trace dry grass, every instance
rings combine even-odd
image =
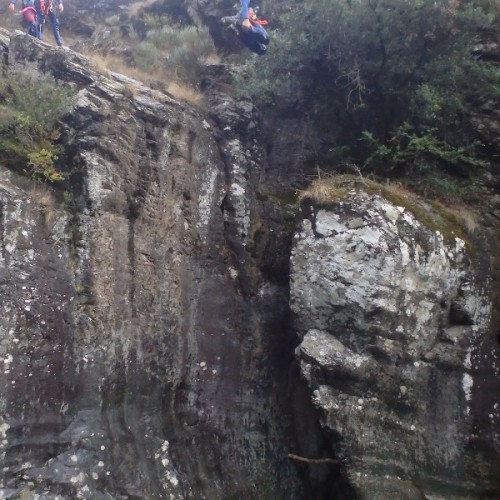
[[[66,27],[62,26],[61,27],[61,35],[63,42],[63,44],[67,47],[71,48],[75,45],[82,41],[82,38],[80,37],[67,32],[64,28]],[[53,38],[51,33],[48,34],[51,36],[46,36],[48,43],[49,42],[55,46],[55,42]]]
[[[120,73],[151,87],[164,90],[178,100],[186,101],[193,105],[198,106],[202,104],[203,98],[202,94],[190,86],[181,84],[171,79],[166,71],[156,71],[152,73],[147,73],[136,67],[132,67],[126,64],[120,57],[108,54],[104,55],[96,53],[85,54],[89,59],[95,71],[110,77],[110,72]]]
[[[431,230],[440,232],[447,243],[452,243],[457,236],[462,239],[469,245],[467,237],[473,234],[477,227],[477,221],[472,211],[465,206],[446,207],[436,201],[426,200],[409,190],[399,183],[394,184],[377,182],[371,179],[364,178],[359,175],[326,175],[319,172],[319,177],[312,182],[309,188],[299,193],[299,201],[308,200],[319,206],[331,206],[345,200],[350,190],[355,187],[368,193],[379,195],[396,205],[404,208],[414,215],[414,217]]]
[[[173,96],[177,99],[181,100],[186,101],[194,105],[199,106],[203,103],[203,98],[202,94],[191,87],[184,85],[178,83],[174,81],[165,81],[167,92]]]
[[[155,89],[170,94],[174,99],[185,101],[196,106],[202,105],[203,97],[201,93],[191,86],[181,83],[165,70],[160,70],[149,73],[127,64],[121,57],[109,54],[105,55],[89,50],[82,50],[83,55],[88,58],[93,70],[109,78],[111,77],[111,72],[119,73],[127,76]],[[0,26],[12,31],[14,29],[21,29],[19,15],[12,15],[7,8],[0,6]],[[129,14],[133,16],[138,15],[141,10],[154,4],[159,0],[146,0],[133,3],[129,6]],[[77,46],[82,39],[65,33],[63,22],[61,30],[64,45],[68,47]],[[206,62],[213,64],[220,62],[219,56],[213,55],[208,58]],[[44,42],[55,45],[53,38],[50,33],[45,37]],[[134,93],[129,89],[125,89],[125,93]]]
[[[138,95],[138,89],[136,85],[129,83],[131,84],[124,84],[122,90],[124,96],[130,99],[135,99]]]
[[[207,57],[204,62],[208,65],[214,65],[222,63],[221,62],[221,60],[220,56],[214,53]]]
[[[29,192],[30,197],[38,204],[40,212],[44,217],[45,221],[48,226],[51,226],[57,217],[57,203],[55,198],[53,194],[49,188],[41,184],[37,184],[30,189]]]
[[[347,195],[349,187],[358,179],[351,175],[341,175],[325,174],[318,171],[318,178],[312,181],[311,185],[306,189],[299,192],[299,201],[302,202],[306,200],[310,201],[318,205],[323,206],[333,205],[343,200]]]
[[[16,9],[16,14],[13,14],[8,8],[9,3],[3,1],[0,7],[0,27],[11,31],[16,29],[21,30],[23,29],[21,23],[22,15],[17,13],[20,9]]]
[[[427,200],[409,190],[400,184],[380,184],[374,181],[368,181],[366,191],[369,192],[379,194],[394,204],[402,207],[412,213],[414,217],[432,231],[439,231],[446,243],[452,244],[456,237],[461,238],[470,247],[468,239],[469,232],[464,219],[458,214],[462,212],[465,207],[452,209],[448,206],[445,207],[442,203],[436,200]]]
[[[18,13],[22,2],[18,1],[16,5],[18,5],[19,9],[16,8],[16,12],[14,15],[8,8],[9,3],[6,3],[0,7],[0,28],[3,28],[11,32],[15,30],[26,31],[22,24],[22,15]],[[50,29],[47,29],[44,33],[43,42],[56,47],[56,45],[54,38]],[[62,21],[60,30],[64,45],[69,46],[71,38],[65,31],[64,21]]]
[[[458,209],[458,216],[463,220],[468,233],[470,234],[474,234],[480,226],[477,219],[477,214],[469,210],[464,207]]]
[[[129,5],[128,9],[128,13],[131,18],[133,18],[138,17],[138,16],[144,9],[153,5],[158,1],[156,0],[145,0],[143,1],[138,1],[133,3]]]

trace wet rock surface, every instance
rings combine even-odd
[[[244,494],[257,498],[301,498],[301,488],[294,468],[287,458],[286,365],[291,359],[291,349],[279,344],[288,320],[286,285],[264,277],[254,248],[256,231],[264,247],[270,239],[257,230],[263,224],[253,196],[261,165],[251,102],[220,101],[215,92],[210,98],[214,113],[205,115],[118,73],[105,77],[90,70],[85,59],[71,52],[44,45],[21,33],[13,33],[8,46],[9,69],[51,73],[60,85],[71,84],[77,93],[61,127],[66,148],[67,194],[58,191],[38,193],[35,185],[2,168],[0,187],[1,304],[2,390],[2,493],[5,499],[34,494],[52,498],[234,498]]]

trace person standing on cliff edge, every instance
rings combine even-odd
[[[42,40],[43,32],[43,25],[48,17],[50,21],[52,30],[55,41],[58,46],[62,46],[63,45],[59,29],[59,25],[58,14],[64,11],[63,0],[34,0],[34,4],[37,14],[37,25],[36,34],[38,39]],[[9,7],[10,11],[15,11],[16,0],[11,0]],[[23,11],[26,3],[33,3],[33,0],[23,0]]]
[[[19,12],[23,15],[25,26],[26,24],[28,34],[34,37],[38,37],[38,13],[37,9],[35,5],[35,0],[23,0],[22,4],[22,8]],[[14,3],[10,3],[9,7],[13,12],[14,8]]]

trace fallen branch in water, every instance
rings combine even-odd
[[[326,463],[334,465],[338,465],[340,461],[330,458],[311,459],[292,454],[287,454],[288,458],[290,459],[308,463],[319,464]]]

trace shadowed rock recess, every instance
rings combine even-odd
[[[450,243],[418,222],[408,211],[380,197],[353,190],[343,203],[301,213],[285,194],[297,177],[297,166],[286,185],[283,169],[287,159],[265,156],[258,114],[250,100],[236,100],[224,92],[232,83],[232,68],[222,65],[208,66],[203,82],[206,104],[199,110],[118,74],[98,75],[80,55],[43,44],[19,32],[0,31],[0,43],[7,70],[49,75],[76,91],[70,108],[61,121],[65,182],[50,190],[0,165],[0,414],[1,498],[166,499],[280,499],[493,498],[498,497],[500,394],[497,339],[493,332],[495,279],[489,258],[494,244],[474,253],[458,237]]]

